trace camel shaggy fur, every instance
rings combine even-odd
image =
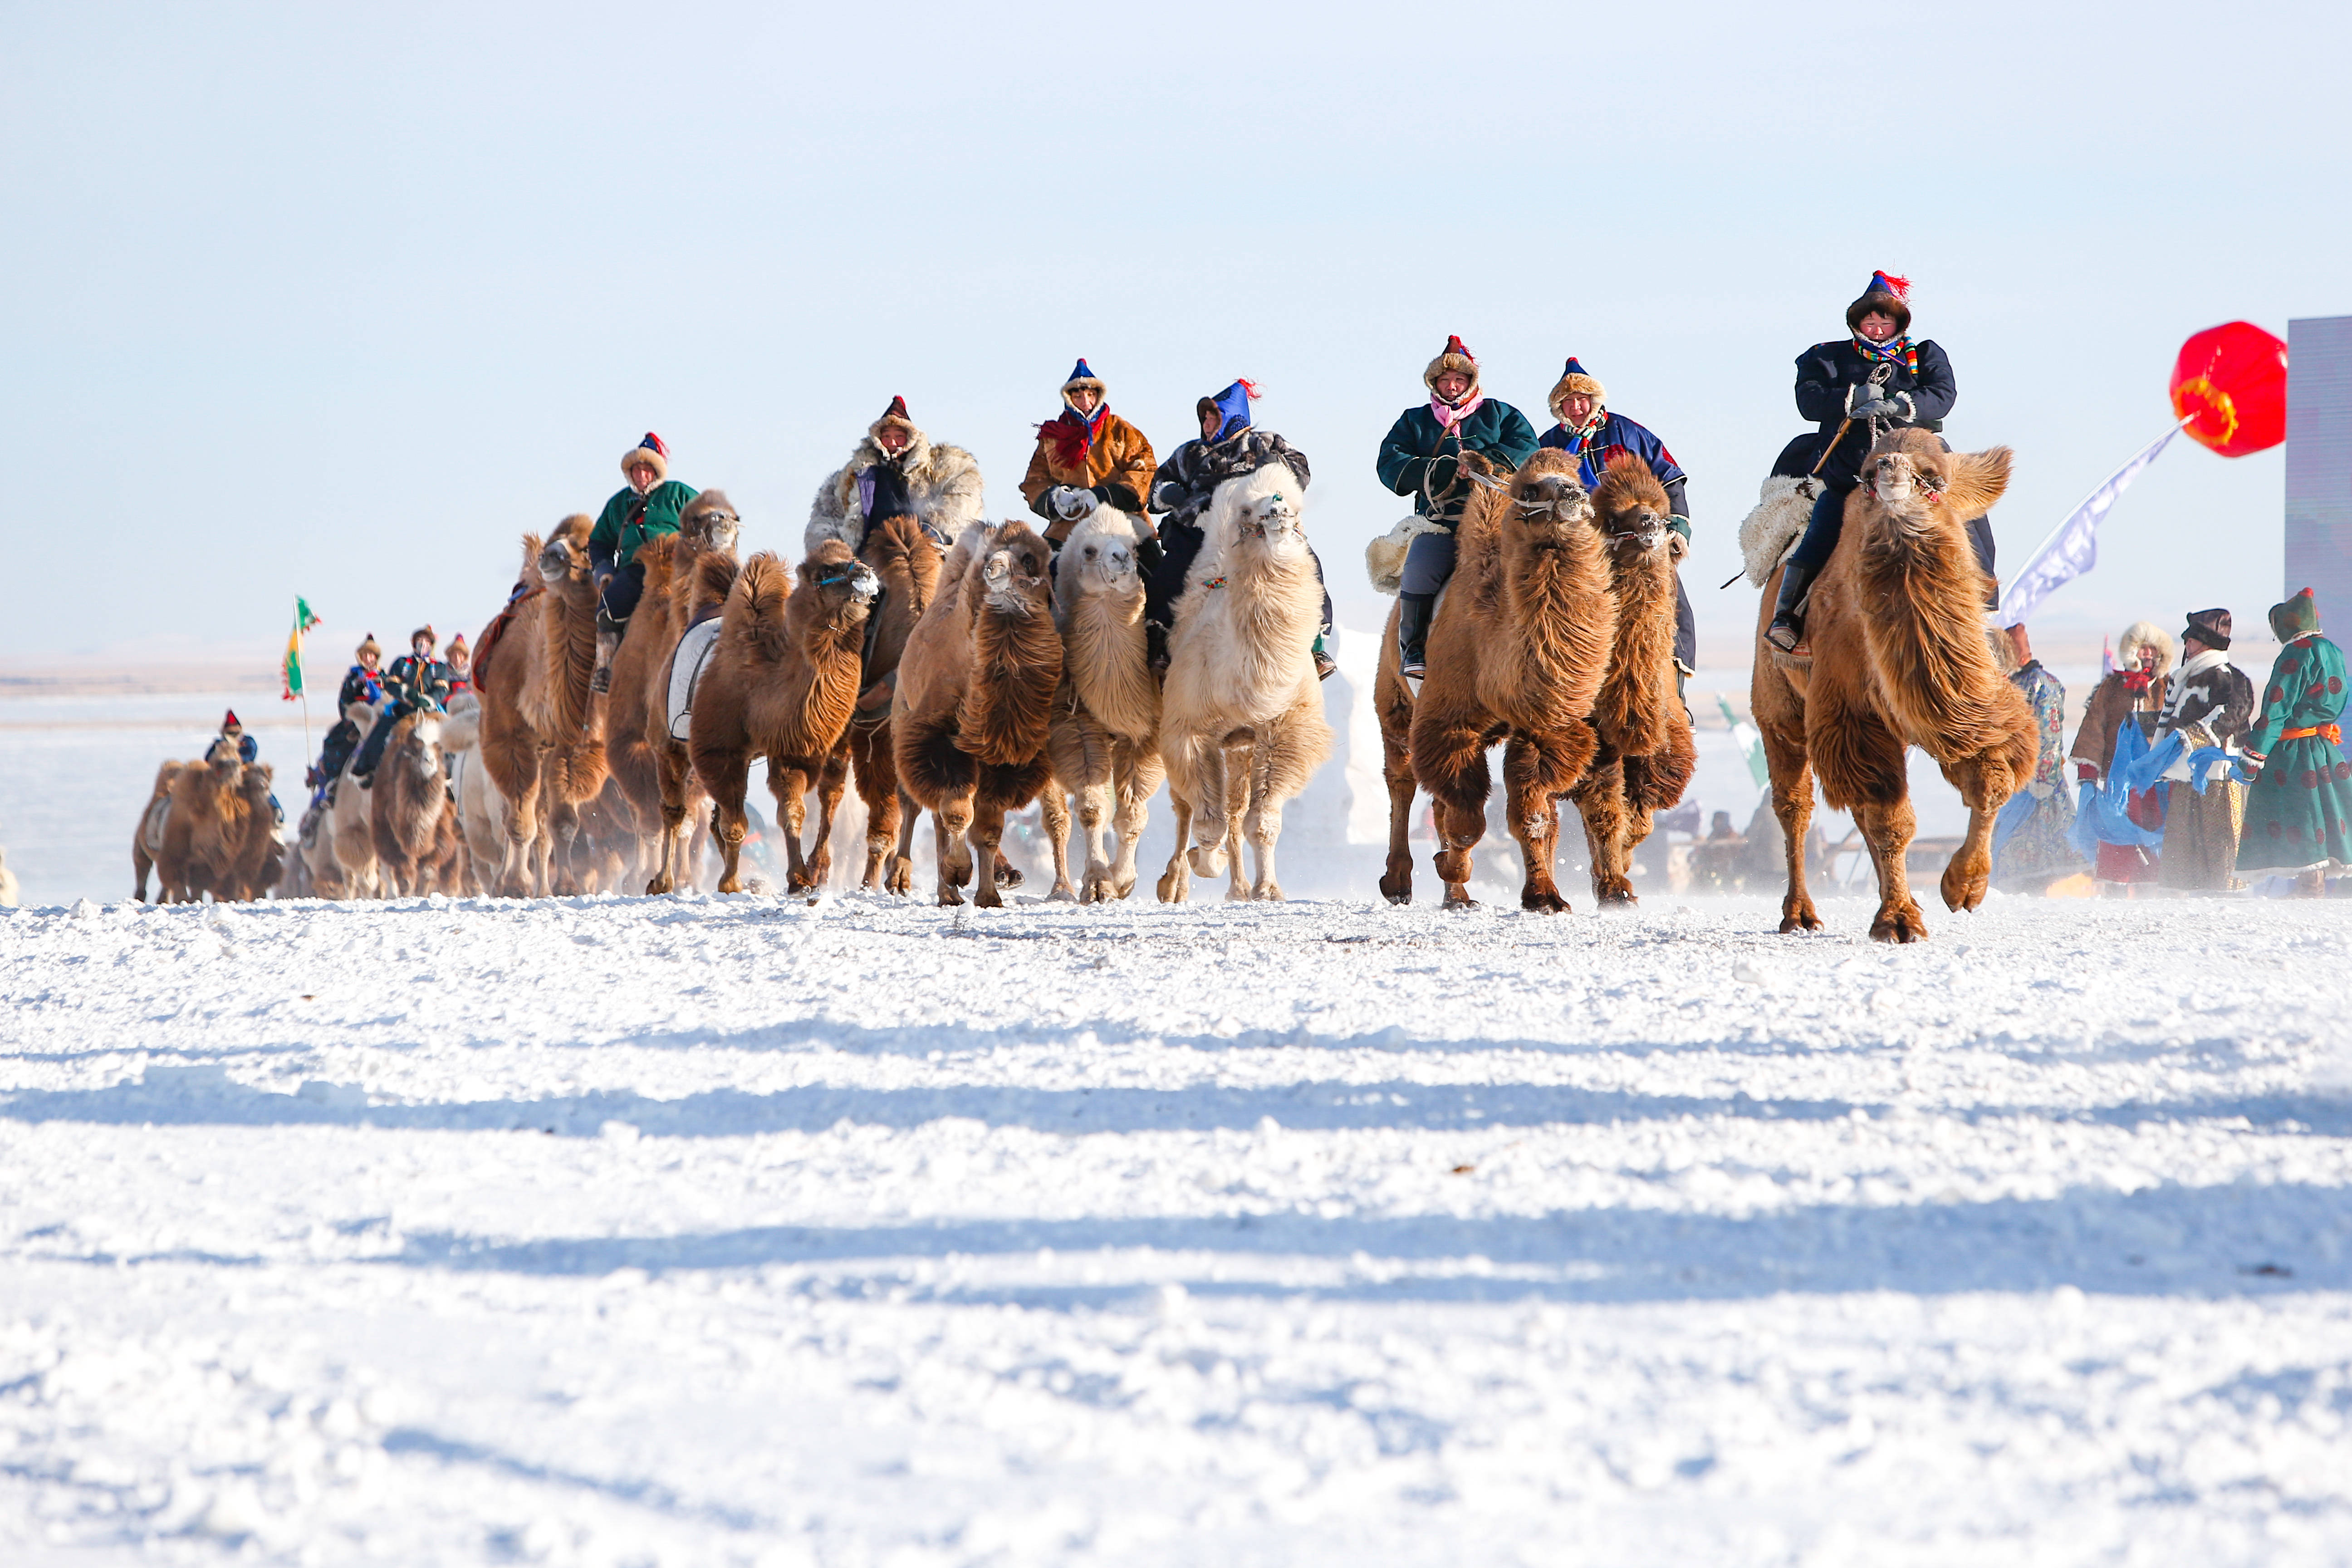
[[[224,879],[227,890],[215,896],[242,901],[260,898],[281,880],[286,866],[286,851],[278,836],[277,810],[270,805],[275,769],[268,763],[245,763],[237,786],[245,800],[246,827],[234,861]]]
[[[545,543],[536,534],[524,537],[521,576],[525,591],[495,646],[477,654],[475,678],[483,712],[478,744],[485,764],[509,806],[508,835],[492,890],[505,896],[543,895],[557,888],[552,873],[555,806],[593,799],[608,773],[598,712],[589,693],[595,658],[595,585],[591,577],[587,544],[593,520],[579,513],[567,518]]]
[[[1634,904],[1629,875],[1633,849],[1650,835],[1653,815],[1678,804],[1696,767],[1696,752],[1687,714],[1678,696],[1674,660],[1676,597],[1670,501],[1652,470],[1638,459],[1622,456],[1611,465],[1591,495],[1595,523],[1604,546],[1616,612],[1614,644],[1591,717],[1600,749],[1571,795],[1584,821],[1596,901],[1603,908]]]
[[[160,851],[155,857],[162,901],[196,902],[208,893],[220,900],[236,896],[236,872],[247,846],[252,806],[241,785],[245,770],[236,742],[224,737],[214,742],[204,762],[183,767],[173,780]]]
[[[828,844],[834,813],[852,777],[866,811],[866,858],[860,884],[867,891],[885,885],[896,894],[911,891],[911,870],[894,852],[902,827],[900,790],[892,743],[891,700],[908,638],[938,592],[942,554],[916,518],[901,515],[877,518],[867,530],[860,558],[875,572],[883,588],[871,622],[859,703],[821,782],[818,845]]]
[[[1125,512],[1101,506],[1074,528],[1060,553],[1055,593],[1055,617],[1063,640],[1063,679],[1054,701],[1047,744],[1054,785],[1044,795],[1044,824],[1053,849],[1055,879],[1051,897],[1091,902],[1128,897],[1139,878],[1134,857],[1151,798],[1165,773],[1158,748],[1160,690],[1149,664],[1144,622],[1144,589],[1137,561],[1138,522]],[[1073,804],[1087,844],[1083,892],[1072,884],[1068,869],[1069,805]]]
[[[801,845],[805,795],[815,783],[846,725],[856,698],[868,612],[879,588],[878,578],[838,540],[830,540],[803,560],[797,576],[772,552],[758,553],[744,564],[726,602],[722,627],[692,705],[689,745],[694,767],[716,804],[719,837],[725,861],[719,891],[740,890],[740,857],[747,828],[745,800],[750,757],[764,754],[780,830],[787,841],[790,889],[803,890],[821,883],[824,867],[804,860]]]
[[[134,900],[146,902],[148,879],[162,850],[173,784],[182,770],[197,764],[173,759],[161,764],[151,791],[151,796],[140,815],[134,832],[131,848],[135,877]],[[157,902],[171,902],[169,888],[158,878]]]
[[[1284,803],[1297,794],[1328,754],[1333,740],[1310,654],[1320,619],[1321,588],[1303,525],[1304,493],[1294,471],[1278,462],[1220,485],[1204,519],[1204,542],[1176,605],[1161,710],[1160,742],[1176,821],[1176,849],[1157,888],[1162,901],[1183,901],[1189,890],[1189,870],[1214,877],[1235,857],[1228,898],[1281,899],[1274,860]],[[1229,846],[1235,795],[1243,796],[1241,826],[1255,853],[1254,880],[1244,887],[1238,866],[1239,846]]]
[[[654,862],[645,892],[667,894],[677,884],[688,824],[701,794],[685,742],[671,736],[667,711],[672,658],[688,627],[724,606],[739,569],[735,552],[740,519],[722,490],[704,489],[680,513],[678,532],[646,542],[635,559],[646,569],[643,593],[614,656],[605,723],[607,752],[614,780],[650,838],[646,857]]]
[[[968,525],[945,561],[939,591],[910,634],[899,668],[891,716],[893,754],[901,785],[914,803],[934,813],[938,854],[938,900],[943,905],[961,904],[961,884],[975,879],[974,903],[999,908],[997,868],[1004,814],[1026,805],[1050,780],[1046,756],[1052,701],[1062,678],[1063,645],[1052,617],[1049,546],[1023,521]],[[901,825],[897,860],[910,877],[911,815]]]
[[[1392,903],[1411,900],[1412,868],[1407,835],[1415,783],[1432,795],[1440,847],[1433,864],[1446,888],[1447,907],[1470,906],[1471,849],[1483,838],[1491,782],[1486,750],[1502,741],[1508,826],[1524,855],[1522,908],[1556,913],[1570,907],[1553,879],[1559,799],[1577,788],[1600,749],[1592,720],[1616,645],[1618,608],[1606,549],[1574,458],[1544,448],[1502,484],[1483,461],[1465,462],[1479,480],[1457,530],[1457,565],[1430,629],[1427,678],[1416,698],[1400,676],[1393,611],[1383,641],[1375,692],[1391,803],[1391,842],[1381,889]]]
[[[1971,808],[1968,833],[1940,879],[1948,908],[1976,909],[1989,883],[1990,832],[1995,814],[2034,769],[2038,743],[2024,696],[1999,674],[1981,626],[1988,584],[1965,532],[1965,521],[1987,512],[2006,488],[2012,457],[2006,447],[1974,454],[1949,454],[1933,434],[1905,428],[1880,440],[1862,467],[1862,483],[1846,500],[1842,538],[1812,588],[1807,620],[1810,662],[1778,655],[1763,639],[1778,591],[1768,582],[1759,610],[1750,703],[1769,764],[1774,807],[1790,847],[1803,845],[1817,768],[1823,799],[1853,812],[1874,861],[1882,900],[1870,931],[1876,940],[1912,942],[1928,934],[1905,871],[1915,820],[1908,796],[1905,746],[1916,745],[1933,758]],[[1801,847],[1790,848],[1781,931],[1818,929],[1818,913],[1807,889]]]
[[[394,725],[370,792],[373,836],[387,893],[406,898],[443,889],[464,855],[439,747],[445,717],[436,712],[420,711],[406,715]]]

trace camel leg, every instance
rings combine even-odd
[[[1410,904],[1412,895],[1412,867],[1410,849],[1411,817],[1417,786],[1411,763],[1409,743],[1411,707],[1405,702],[1398,714],[1381,713],[1382,773],[1390,799],[1390,840],[1385,869],[1378,884],[1382,896],[1392,904]]]
[[[1790,736],[1773,726],[1759,724],[1767,760],[1774,813],[1783,833],[1788,874],[1780,932],[1817,930],[1822,925],[1806,883],[1805,846],[1813,805],[1814,786],[1813,772],[1801,736]]]
[[[1077,798],[1079,826],[1087,844],[1087,866],[1082,902],[1098,902],[1117,897],[1113,871],[1113,824],[1117,812],[1117,786],[1113,778],[1108,776],[1092,781]]]
[[[716,835],[722,858],[722,869],[717,890],[724,894],[741,891],[740,850],[748,831],[747,802],[749,753],[717,749],[697,752],[695,767],[713,802]]]
[[[1247,892],[1253,900],[1281,901],[1284,897],[1276,877],[1275,852],[1281,827],[1284,798],[1273,785],[1279,771],[1274,753],[1280,743],[1281,731],[1277,731],[1273,743],[1254,748],[1248,795],[1241,824],[1253,853],[1254,879]],[[1233,852],[1237,874],[1241,853],[1237,845]]]
[[[980,908],[1000,908],[1003,905],[997,882],[1006,805],[1000,800],[982,796],[972,810],[964,834],[973,856],[974,905]]]
[[[1196,763],[1191,868],[1196,874],[1210,878],[1227,871],[1224,843],[1229,836],[1227,763],[1225,747],[1210,742],[1194,742],[1192,754]]]
[[[1571,907],[1559,890],[1553,875],[1558,846],[1558,800],[1583,778],[1596,749],[1590,726],[1580,722],[1544,736],[1514,736],[1505,752],[1505,778],[1507,820],[1523,853],[1522,909],[1542,912],[1565,912]]]
[[[1050,783],[1040,801],[1044,833],[1050,844],[1055,881],[1048,895],[1050,901],[1078,902],[1081,895],[1068,874],[1068,837],[1072,816],[1064,795],[1063,784],[1058,779]]]
[[[1907,878],[1907,850],[1916,828],[1914,811],[1906,796],[1889,803],[1864,804],[1855,813],[1876,868],[1881,890],[1881,906],[1869,932],[1874,940],[1906,943],[1925,940],[1928,934],[1923,913],[1910,891]]]
[[[1224,766],[1224,789],[1223,834],[1219,846],[1228,875],[1227,901],[1248,901],[1251,897],[1250,885],[1244,875],[1243,849],[1243,826],[1250,796],[1256,747],[1254,742],[1243,747],[1237,759],[1230,747],[1223,752]]]
[[[960,888],[974,877],[973,847],[967,838],[974,821],[974,795],[970,789],[944,800],[933,811],[937,843],[939,903],[945,907],[964,902]],[[975,890],[975,900],[984,907],[1000,904],[994,882],[994,865],[992,852],[985,883]],[[1001,840],[1001,817],[997,830]]]
[[[1122,900],[1130,895],[1139,879],[1136,858],[1139,841],[1148,823],[1150,801],[1162,781],[1165,772],[1155,749],[1146,742],[1121,742],[1116,824],[1118,852],[1111,872],[1111,896]]]
[[[804,853],[803,834],[806,824],[806,798],[814,781],[807,771],[772,754],[768,760],[768,776],[774,805],[778,836],[783,839],[786,851],[786,892],[794,893],[812,891],[820,885],[814,875],[813,860]]]
[[[1188,851],[1193,815],[1191,800],[1171,779],[1170,793],[1174,820],[1174,845],[1170,860],[1157,884],[1157,896],[1162,903],[1183,903],[1189,896],[1190,871]]]
[[[1414,774],[1432,795],[1439,847],[1433,863],[1446,889],[1445,907],[1457,910],[1473,907],[1467,886],[1473,869],[1472,850],[1482,839],[1486,829],[1486,803],[1492,785],[1486,752],[1489,735],[1463,716],[1443,710],[1434,692],[1425,689],[1416,705],[1410,742]]]
[[[875,891],[883,882],[898,834],[901,809],[888,730],[886,722],[862,723],[854,720],[844,741],[850,752],[855,785],[866,810],[866,860],[859,885],[863,890]],[[906,890],[893,884],[892,891]]]
[[[1824,796],[1834,805],[1849,805],[1874,858],[1882,901],[1870,931],[1874,940],[1913,942],[1927,936],[1924,919],[1908,889],[1906,853],[1915,829],[1903,742],[1874,708],[1856,702],[1822,682],[1813,683],[1806,711],[1806,748],[1822,775]]]
[[[1628,876],[1630,858],[1626,837],[1626,815],[1621,762],[1613,758],[1607,765],[1588,772],[1570,796],[1583,821],[1596,905],[1602,910],[1631,908],[1636,902]]]
[[[657,755],[655,763],[659,792],[659,824],[657,840],[658,861],[645,890],[649,895],[666,895],[674,892],[684,870],[678,866],[688,814],[684,766],[665,751]]]
[[[1971,808],[1966,835],[1940,879],[1940,890],[1947,907],[1956,911],[1975,910],[1981,905],[1989,887],[1990,865],[1990,842],[1995,819],[2013,791],[2000,786],[2011,782],[2005,770],[1991,753],[1979,753],[1943,771]]]
[[[809,889],[822,889],[829,882],[832,860],[831,841],[835,814],[847,787],[850,759],[845,747],[838,745],[824,758],[815,782],[818,803],[818,822],[804,856]]]
[[[912,888],[912,845],[920,808],[900,789],[895,795],[899,826],[885,886],[890,893],[910,896]]]

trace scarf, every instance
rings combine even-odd
[[[1041,442],[1050,444],[1049,465],[1064,472],[1081,470],[1087,467],[1090,449],[1109,413],[1106,402],[1089,417],[1080,416],[1075,407],[1066,407],[1056,418],[1037,426]]]
[[[1443,430],[1450,430],[1457,424],[1465,420],[1485,403],[1483,393],[1475,391],[1459,407],[1448,405],[1433,393],[1428,406]]]
[[[1874,342],[1856,332],[1852,341],[1864,363],[1874,365],[1881,363],[1902,363],[1915,375],[1918,370],[1918,353],[1907,334],[1900,335],[1883,343]]]

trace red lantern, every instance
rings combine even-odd
[[[2224,457],[2243,457],[2278,445],[2284,440],[2287,390],[2287,345],[2283,340],[2251,323],[2240,320],[2198,332],[2183,343],[2171,375],[2169,388],[2174,409],[2192,438]]]

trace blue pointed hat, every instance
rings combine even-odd
[[[1862,318],[1874,311],[1883,311],[1897,321],[1897,331],[1908,333],[1911,316],[1908,298],[1911,283],[1906,277],[1887,274],[1882,270],[1874,270],[1864,292],[1847,308],[1846,318],[1850,331],[1857,331]]]
[[[1090,386],[1098,392],[1107,393],[1107,389],[1101,379],[1093,373],[1084,358],[1080,357],[1076,363],[1073,370],[1061,387],[1066,399],[1070,392],[1081,386]]]
[[[1245,379],[1239,379],[1213,396],[1201,400],[1202,412],[1213,407],[1221,416],[1221,422],[1212,441],[1223,441],[1250,427],[1253,422],[1249,403],[1260,396],[1259,388]]]

